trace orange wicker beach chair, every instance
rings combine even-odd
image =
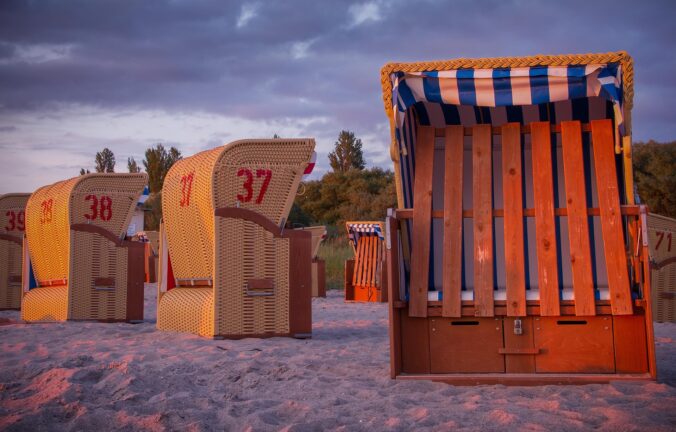
[[[345,301],[373,302],[387,302],[386,274],[385,272],[383,247],[384,231],[382,222],[353,222],[347,221],[346,226],[349,241],[355,254],[355,259],[345,261]]]
[[[652,290],[652,300],[655,322],[676,322],[676,219],[666,217],[650,213],[647,218],[649,243],[650,247],[650,262]]]
[[[39,188],[31,195],[26,208],[26,239],[24,246],[31,261],[24,264],[24,289],[22,301],[22,318],[27,321],[94,320],[107,321],[137,321],[143,319],[144,248],[142,243],[125,241],[125,234],[138,199],[147,181],[147,174],[101,174],[84,175]],[[31,265],[38,285],[32,290],[26,280]]]
[[[399,209],[389,211],[386,234],[390,308],[391,377],[430,379],[460,384],[497,383],[513,384],[580,383],[652,379],[656,378],[646,208],[635,204],[631,160],[632,59],[624,52],[602,54],[456,60],[385,65],[381,74],[385,107],[390,123]]]
[[[311,139],[238,140],[237,141],[178,161],[167,174],[163,187],[163,221],[161,235],[157,328],[163,330],[194,333],[205,337],[232,338],[284,336],[309,337],[311,332],[311,235],[309,231],[283,228],[302,177],[313,155],[315,142]]]
[[[25,227],[25,208],[30,194],[13,194],[0,195],[0,310],[12,309],[19,310],[21,305],[22,246]]]

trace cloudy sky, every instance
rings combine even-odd
[[[146,148],[156,143],[177,146],[185,156],[239,138],[283,136],[316,137],[319,156],[316,176],[327,169],[327,155],[341,129],[353,130],[363,141],[368,164],[388,167],[388,127],[381,97],[379,69],[389,61],[416,61],[474,57],[599,52],[626,50],[635,58],[636,92],[633,116],[634,140],[676,140],[676,1],[539,1],[519,0],[479,1],[318,1],[203,1],[199,0],[31,1],[1,0],[0,9],[0,192],[31,191],[38,186],[76,175],[81,167],[92,168],[95,152],[109,146],[117,157],[119,171],[125,170],[129,155],[140,161]]]

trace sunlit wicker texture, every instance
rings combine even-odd
[[[30,194],[13,194],[0,195],[0,309],[19,309],[21,304],[22,245],[25,228],[25,207]]]
[[[23,319],[29,321],[48,321],[68,319],[81,320],[125,320],[128,307],[128,251],[119,240],[125,233],[138,199],[147,181],[147,174],[106,174],[85,175],[40,188],[29,199],[26,210],[26,236],[34,272],[39,287],[24,293],[22,310]],[[42,292],[59,286],[66,288],[48,294]],[[100,234],[95,230],[105,231],[110,238]],[[85,230],[78,228],[83,226],[88,226]],[[57,300],[60,295],[67,298]]]
[[[178,288],[163,292],[161,286],[158,298],[158,329],[191,332],[198,328],[202,336],[239,337],[243,335],[287,334],[289,310],[289,240],[276,237],[253,222],[227,217],[213,217],[218,208],[234,207],[254,211],[277,225],[286,219],[302,176],[314,149],[314,141],[309,139],[277,139],[273,140],[242,140],[186,158],[176,163],[166,176],[163,188],[163,209],[164,227],[173,274],[179,287],[193,285],[208,286],[211,298],[196,302],[191,300],[190,288]],[[182,303],[188,308],[195,308],[188,314],[194,321],[202,320],[204,307],[211,304],[212,334],[203,334],[207,327],[190,322],[174,313],[168,305]],[[247,295],[246,282],[252,279],[274,280],[274,292],[263,295]]]

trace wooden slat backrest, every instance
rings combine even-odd
[[[524,257],[525,251],[524,247],[522,169],[521,157],[522,151],[520,127],[520,123],[510,123],[502,127],[502,165],[503,187],[504,218],[505,268],[505,277],[507,305],[507,316],[526,316],[526,290]]]
[[[414,194],[412,251],[411,260],[411,277],[409,295],[409,317],[427,317],[427,295],[429,283],[429,270],[432,199],[434,147],[435,135],[434,128],[427,126],[419,126],[418,131],[415,150],[415,164]]]
[[[611,120],[591,120],[592,142],[602,233],[607,271],[612,314],[617,315],[632,314],[632,307],[622,224],[614,149],[613,126]]]
[[[379,241],[377,236],[373,236],[372,240],[371,259],[370,271],[371,273],[369,278],[369,282],[371,286],[376,286],[376,273],[379,261]]]
[[[474,125],[472,150],[473,154],[473,200],[474,222],[474,299],[476,316],[490,317],[494,315],[493,256],[493,228],[492,205],[492,137],[490,125]]]
[[[566,205],[568,212],[568,226],[573,288],[575,300],[575,313],[579,316],[595,316],[595,305],[591,253],[589,235],[585,181],[581,125],[579,121],[561,122],[561,129]]]
[[[557,316],[561,314],[561,285],[558,259],[568,259],[567,255],[558,257],[556,217],[567,216],[575,315],[592,316],[597,313],[588,217],[600,215],[612,313],[617,316],[633,312],[621,214],[637,216],[633,209],[621,207],[615,159],[612,121],[600,120],[583,125],[578,121],[563,122],[559,125],[536,121],[524,127],[517,123],[507,124],[498,129],[485,124],[470,127],[446,126],[442,135],[432,127],[419,126],[415,152],[414,207],[401,213],[400,219],[413,218],[413,236],[409,301],[409,317],[427,317],[427,294],[429,282],[430,236],[432,218],[443,218],[442,317],[461,317],[463,218],[473,218],[474,266],[474,312],[476,316],[494,316],[494,294],[493,217],[504,217],[506,312],[508,316],[526,316],[526,246],[524,242],[524,217],[534,217],[540,316]],[[432,211],[432,179],[435,136],[444,138],[444,206],[442,211]],[[503,209],[493,209],[492,135],[502,135],[502,179]],[[598,208],[588,208],[586,187],[591,180],[585,174],[583,133],[591,132],[594,168],[599,204]],[[565,208],[555,208],[555,179],[552,134],[561,135]],[[462,210],[463,186],[464,136],[472,136],[472,210]],[[531,134],[532,173],[523,172],[524,147],[521,134]],[[524,208],[523,180],[532,174],[534,209]],[[375,267],[369,269],[368,279],[372,280]]]
[[[442,316],[449,317],[461,317],[462,259],[462,241],[463,219],[462,215],[463,185],[463,160],[464,156],[463,141],[463,126],[446,126],[445,132],[444,181],[444,229],[443,253],[442,288],[443,292],[442,299]]]
[[[540,311],[542,316],[556,316],[560,315],[559,287],[554,206],[554,198],[551,145],[550,126],[549,122],[533,122],[531,126],[533,182],[533,188],[535,212],[536,241],[538,282],[540,297]]]
[[[357,253],[355,259],[355,270],[353,274],[353,285],[357,286],[361,284],[361,273],[363,266],[363,251],[365,247],[365,243],[362,238],[358,241],[357,248]]]

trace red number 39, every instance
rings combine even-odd
[[[85,201],[91,201],[90,212],[89,214],[85,214],[84,217],[89,220],[94,220],[100,217],[101,220],[106,221],[110,220],[112,216],[112,199],[108,196],[103,195],[100,198],[94,195],[90,194],[85,197]]]

